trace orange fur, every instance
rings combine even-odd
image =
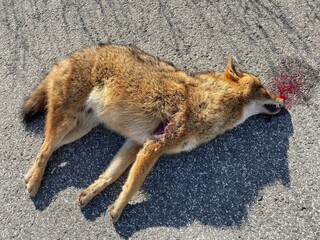
[[[119,197],[108,211],[111,220],[116,221],[132,196],[139,188],[157,160],[164,153],[174,153],[190,150],[210,140],[241,123],[252,115],[261,113],[268,114],[276,114],[283,105],[283,101],[263,87],[259,79],[252,75],[241,71],[231,55],[223,73],[208,72],[191,75],[177,69],[170,64],[147,54],[136,48],[113,45],[100,45],[96,48],[89,48],[72,54],[67,58],[56,63],[46,77],[34,90],[24,104],[25,119],[29,120],[38,113],[46,110],[45,139],[33,165],[25,177],[26,188],[32,197],[37,193],[48,160],[53,151],[61,146],[72,142],[82,137],[98,124],[103,123],[109,128],[119,133],[128,139],[115,157],[106,171],[92,184],[85,190],[80,193],[77,201],[80,206],[84,206],[94,197],[114,181],[133,163],[127,180]]]

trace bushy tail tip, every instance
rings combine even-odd
[[[23,122],[26,123],[30,122],[37,117],[45,113],[46,109],[47,101],[46,86],[45,81],[42,81],[34,88],[30,94],[26,99],[23,106],[22,112]]]

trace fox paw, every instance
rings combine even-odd
[[[108,213],[109,220],[113,222],[114,223],[118,220],[121,214],[121,211],[117,210],[114,205],[111,205],[108,209],[107,211]]]
[[[29,171],[24,178],[24,184],[27,191],[30,196],[33,197],[37,194],[39,188],[42,180],[35,177],[34,178],[35,174],[33,174],[33,169],[30,169]]]
[[[83,190],[83,192],[82,190],[78,196],[77,201],[77,205],[82,208],[85,206],[86,206],[86,205],[92,198],[89,192],[85,190]]]

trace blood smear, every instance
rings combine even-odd
[[[297,76],[290,76],[289,74],[281,73],[275,77],[275,85],[277,89],[279,92],[279,97],[285,100],[285,104],[284,104],[287,109],[291,108],[298,96],[301,92],[301,88],[302,88],[304,84],[302,80]]]

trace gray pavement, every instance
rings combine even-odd
[[[320,239],[320,172],[319,155],[320,55],[320,5],[319,1],[229,1],[94,1],[2,0],[0,4],[0,139],[0,239],[238,239]],[[31,165],[43,140],[43,117],[25,127],[21,124],[20,112],[23,100],[34,86],[40,81],[55,61],[78,49],[106,42],[135,45],[152,54],[174,63],[177,67],[193,72],[211,69],[221,71],[230,52],[234,53],[245,70],[259,76],[268,85],[272,85],[275,76],[282,72],[298,76],[305,82],[302,94],[290,111],[270,119],[260,116],[252,117],[242,125],[209,143],[189,153],[169,156],[161,158],[137,195],[133,198],[119,222],[114,225],[107,218],[106,209],[119,195],[125,176],[97,197],[83,209],[79,209],[75,203],[76,195],[97,177],[106,167],[124,140],[100,126],[80,141],[60,149],[54,154],[46,172],[38,195],[33,199],[29,198],[22,183],[23,176]]]

